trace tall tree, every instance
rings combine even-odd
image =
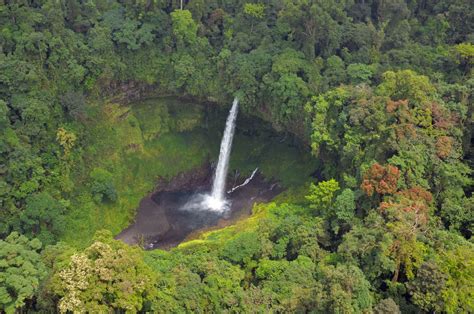
[[[46,277],[47,272],[46,268],[42,261],[39,253],[42,245],[38,239],[30,240],[24,236],[14,232],[0,242],[0,309],[8,313],[15,313],[23,308],[27,302],[30,302],[39,289],[42,279]]]

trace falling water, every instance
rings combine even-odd
[[[229,202],[225,197],[225,188],[229,161],[235,127],[235,123],[238,110],[238,99],[235,98],[231,109],[227,118],[225,130],[221,143],[219,157],[213,181],[212,190],[210,194],[201,194],[197,195],[185,204],[181,209],[188,210],[209,210],[217,212],[225,212],[229,207]]]
[[[238,98],[234,99],[232,107],[230,111],[227,119],[225,131],[221,142],[220,151],[218,162],[215,173],[212,189],[211,196],[218,200],[223,200],[224,196],[225,186],[228,169],[229,160],[232,143],[235,127],[235,123],[237,114],[238,104]]]

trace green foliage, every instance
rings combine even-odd
[[[335,147],[338,141],[337,134],[330,126],[335,122],[336,118],[331,114],[333,110],[341,107],[349,96],[346,89],[341,88],[330,91],[326,95],[314,96],[312,97],[311,102],[307,103],[305,108],[307,112],[314,115],[312,121],[311,145],[313,153],[318,154],[322,145],[328,146],[329,148]]]
[[[313,209],[317,215],[322,216],[327,224],[327,229],[332,233],[337,234],[342,230],[346,230],[355,223],[355,212],[356,208],[355,197],[355,193],[350,189],[344,189],[339,195],[335,196],[340,189],[339,183],[333,179],[327,181],[319,182],[317,186],[312,183],[309,188],[309,194],[305,197],[308,202],[309,207]]]
[[[70,117],[74,119],[78,119],[82,118],[85,114],[85,110],[86,102],[85,98],[83,94],[79,92],[72,92],[72,91],[64,94],[61,98],[61,105],[65,113]]]
[[[347,73],[349,80],[351,84],[369,83],[374,74],[373,66],[357,63],[355,63],[353,64],[348,65],[347,69]]]
[[[330,311],[342,313],[345,312],[362,312],[372,308],[374,298],[371,291],[369,282],[365,279],[364,275],[360,269],[354,266],[340,265],[335,266],[329,265],[322,265],[320,269],[315,273],[323,288],[318,292],[316,299],[318,304],[317,307],[324,311]]]
[[[264,17],[264,11],[265,7],[263,4],[259,3],[245,3],[244,6],[244,13],[254,18],[259,18],[259,19]]]
[[[354,224],[355,216],[356,205],[355,200],[355,194],[352,190],[348,189],[344,189],[336,198],[333,205],[326,208],[324,215],[331,225],[331,229],[336,233],[338,233],[341,227],[348,226]]]
[[[472,244],[464,242],[464,243],[452,249],[448,249],[440,254],[440,258],[438,262],[442,271],[448,275],[445,288],[442,292],[442,297],[444,301],[444,310],[447,312],[455,312],[462,311],[471,312],[474,308],[473,298],[474,294],[473,278],[474,280],[473,253]]]
[[[350,231],[344,235],[343,241],[338,248],[338,253],[346,262],[354,263],[360,267],[369,281],[375,282],[375,286],[379,285],[381,280],[395,270],[395,264],[393,259],[389,254],[391,246],[393,242],[393,236],[384,230],[384,223],[381,217],[372,211],[365,220],[365,224],[356,226]]]
[[[54,275],[51,289],[60,297],[58,308],[60,312],[75,311],[83,310],[93,312],[109,311],[113,309],[118,310],[139,311],[142,307],[145,298],[153,293],[152,283],[155,279],[155,275],[142,259],[142,253],[139,248],[133,248],[121,242],[113,240],[110,232],[100,232],[95,236],[93,244],[84,250],[71,256],[69,265],[57,271]]]
[[[470,43],[462,43],[455,46],[455,49],[458,54],[470,64],[472,64],[474,61],[474,45]]]
[[[374,313],[377,314],[401,314],[399,307],[392,298],[388,298],[380,301],[374,308]]]
[[[316,283],[313,277],[313,273],[316,265],[307,257],[301,256],[294,260],[289,262],[284,260],[279,261],[265,260],[261,262],[256,270],[256,276],[261,282],[262,289],[264,294],[268,294],[273,301],[271,305],[272,309],[276,311],[284,309],[294,311],[300,311],[312,307],[314,300],[310,297],[315,288]]]
[[[437,265],[432,262],[424,262],[418,270],[416,277],[413,281],[407,284],[414,303],[424,310],[429,311],[442,311],[443,307],[443,302],[439,297],[445,288],[446,284],[447,275],[440,271]]]
[[[340,57],[336,56],[330,56],[326,61],[326,65],[323,74],[327,79],[329,83],[330,84],[335,86],[345,81],[345,66],[343,61]]]
[[[378,86],[378,93],[382,95],[391,97],[394,100],[407,99],[416,103],[417,104],[422,104],[427,101],[435,93],[435,89],[431,84],[428,77],[416,74],[413,70],[404,70],[398,72],[388,71],[383,74],[383,83]]]
[[[0,130],[4,131],[3,130],[9,125],[9,120],[8,116],[9,112],[9,108],[8,108],[6,103],[2,100],[0,100]]]
[[[173,28],[173,34],[175,38],[178,49],[185,45],[191,45],[195,44],[198,39],[197,36],[197,25],[193,20],[191,12],[187,10],[176,10],[170,14],[172,22]]]
[[[297,116],[301,115],[301,104],[304,103],[309,92],[305,83],[303,80],[294,74],[283,74],[276,82],[270,83],[270,92],[275,102],[282,105],[281,110],[277,113],[278,115],[275,120],[283,122],[287,121],[291,121]]]
[[[252,260],[257,260],[261,252],[261,245],[259,242],[257,233],[241,233],[236,237],[228,241],[223,247],[220,256],[225,259],[229,260],[230,262],[239,264],[243,265],[247,264]]]
[[[18,222],[19,226],[14,229],[21,230],[26,235],[30,237],[37,237],[43,244],[51,244],[55,242],[64,231],[65,226],[64,221],[65,206],[64,202],[58,201],[46,192],[42,192],[37,194],[32,195],[27,198],[25,210],[21,212],[20,217]]]
[[[91,192],[95,201],[99,203],[108,201],[113,202],[117,200],[117,193],[114,185],[112,179],[113,177],[111,173],[104,169],[99,168],[95,168],[90,172],[90,177],[92,181],[91,184]]]
[[[14,232],[3,240],[0,240],[0,309],[8,313],[15,313],[23,308],[26,302],[31,300],[38,291],[41,282],[45,277],[47,273],[46,268],[41,259],[39,254],[42,244],[38,239],[30,240],[24,236]]]
[[[153,35],[152,30],[153,30],[153,26],[149,24],[145,24],[141,25],[138,21],[126,19],[117,31],[114,32],[113,38],[117,43],[125,44],[128,49],[132,50],[136,50],[144,46],[150,45],[153,39]]]
[[[317,186],[313,183],[311,184],[309,193],[306,198],[310,203],[310,208],[314,209],[317,211],[325,211],[325,208],[331,205],[335,195],[333,194],[340,189],[339,183],[335,179],[330,179],[332,180],[319,182]]]

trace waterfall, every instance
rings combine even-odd
[[[226,125],[223,137],[221,142],[220,151],[219,157],[216,169],[213,182],[211,195],[215,200],[223,201],[225,197],[224,194],[225,190],[225,186],[232,143],[235,127],[235,123],[237,115],[238,107],[238,100],[239,99],[235,98],[231,109],[227,118]]]
[[[232,193],[236,190],[248,184],[253,178],[257,172],[258,170],[258,166],[251,174],[242,184],[235,186],[231,189],[227,191],[228,194]]]
[[[197,194],[186,203],[181,209],[189,211],[199,211],[203,210],[212,211],[220,213],[224,213],[230,208],[230,202],[225,197],[225,188],[233,137],[235,129],[235,125],[238,109],[238,99],[235,98],[226,121],[226,125],[221,143],[219,157],[213,180],[212,189],[210,194]]]

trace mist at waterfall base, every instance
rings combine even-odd
[[[191,211],[210,211],[222,214],[224,214],[230,209],[230,200],[227,199],[225,193],[226,181],[231,150],[238,110],[238,99],[236,98],[233,103],[228,115],[223,136],[221,143],[218,161],[215,172],[211,192],[203,194],[199,193],[193,196],[180,210]],[[256,169],[253,173],[250,179],[255,175]]]

